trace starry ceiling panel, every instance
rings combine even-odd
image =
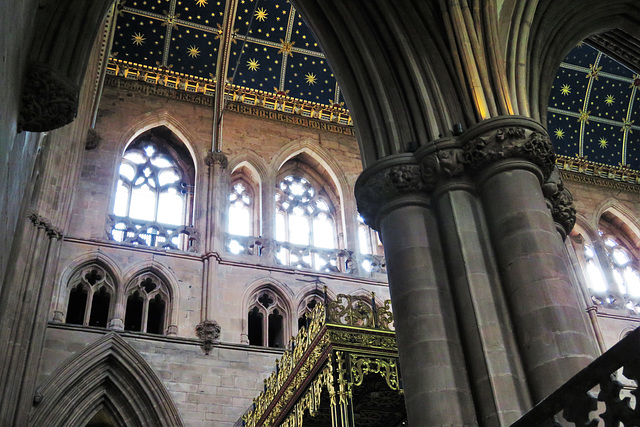
[[[596,122],[591,120],[584,124],[583,145],[583,151],[589,160],[594,162],[617,166],[622,160],[621,156],[623,143],[623,132],[621,132],[619,126]]]
[[[253,1],[245,0],[244,3],[239,4],[236,17],[236,26],[239,35],[244,36],[247,32],[247,27],[252,24],[247,35],[253,39],[258,39],[280,44],[286,39],[289,16],[292,8],[287,2],[272,0],[265,0]]]
[[[225,5],[225,1],[221,0],[179,0],[176,2],[175,13],[177,18],[182,21],[187,21],[194,26],[204,26],[213,29],[217,29],[219,25],[221,26],[223,22]]]
[[[126,0],[119,2],[121,6],[138,10],[138,11],[162,15],[164,14],[163,11],[169,11],[171,0]]]
[[[564,60],[558,72],[551,91],[548,112],[548,128],[557,153],[572,157],[577,156],[594,162],[603,163],[613,166],[626,166],[638,170],[640,166],[637,138],[633,131],[640,131],[635,122],[640,119],[640,99],[637,89],[640,85],[640,78],[624,66],[588,45],[581,43],[570,52]]]
[[[112,55],[119,59],[151,66],[161,65],[165,41],[166,27],[162,26],[163,21],[133,13],[125,11],[120,13],[117,19],[115,33],[112,48]]]
[[[335,99],[335,90],[336,82],[333,74],[327,63],[326,59],[300,53],[293,53],[287,60],[285,80],[285,90],[289,90],[289,95],[294,97],[313,101],[324,104],[333,104]]]
[[[171,68],[174,71],[205,78],[212,78],[215,74],[219,42],[216,38],[215,34],[197,29],[177,25],[171,32],[171,41],[168,52],[168,64]]]
[[[229,76],[234,76],[233,83],[237,85],[273,93],[277,92],[279,84],[280,70],[282,54],[278,52],[278,48],[250,42],[245,43],[244,52],[240,58],[241,41],[237,45],[232,47],[230,65],[233,65],[235,76],[231,71]],[[234,70],[237,63],[237,71]],[[240,59],[238,63],[238,56]]]
[[[304,22],[300,14],[296,12],[291,32],[291,42],[293,43],[293,47],[302,49],[311,50],[322,54],[313,34],[309,28]]]
[[[548,115],[548,128],[553,145],[557,154],[568,156],[575,156],[579,149],[580,131],[580,122],[574,117],[559,113],[549,112]]]

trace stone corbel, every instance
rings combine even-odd
[[[36,63],[30,63],[28,68],[22,95],[18,126],[18,131],[43,132],[59,128],[70,123],[75,119],[77,112],[79,91],[75,85],[49,67]]]
[[[198,338],[202,341],[201,348],[205,354],[205,355],[209,355],[215,343],[219,341],[221,329],[218,323],[214,321],[210,320],[205,320],[196,326],[196,334]]]
[[[226,169],[228,165],[228,159],[225,154],[220,151],[213,151],[209,150],[205,159],[205,164],[208,166],[212,166],[216,164],[220,165],[222,169]]]
[[[33,211],[28,213],[27,218],[38,228],[44,230],[47,235],[50,239],[62,239],[63,235],[61,230],[53,225],[49,220],[45,218]]]

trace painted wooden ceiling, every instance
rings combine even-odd
[[[238,0],[233,26],[224,22],[226,0],[119,0],[110,57],[140,65],[167,70],[212,81],[216,75],[221,38],[227,33],[229,58],[225,76],[226,81],[248,89],[287,96],[320,104],[346,108],[335,77],[311,32],[293,6],[286,0]],[[639,109],[633,106],[640,104],[640,76],[583,42],[571,51],[562,63],[555,80],[550,97],[548,115],[548,128],[558,154],[613,166],[624,166],[640,171],[640,126]]]
[[[119,0],[117,7],[117,14],[111,56],[117,59],[147,66],[156,67],[206,79],[215,79],[221,38],[225,31],[230,31],[228,68],[226,74],[227,82],[240,86],[275,94],[287,95],[291,97],[331,106],[343,102],[336,80],[311,32],[293,6],[284,0],[238,0],[233,29],[224,22],[225,0]]]

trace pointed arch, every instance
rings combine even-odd
[[[248,167],[251,171],[255,173],[260,182],[266,182],[269,174],[268,167],[263,158],[251,150],[247,150],[235,156],[229,158],[228,170],[232,173],[237,169],[243,166]]]
[[[135,426],[165,426],[178,427],[183,425],[173,401],[163,384],[141,355],[122,338],[115,333],[109,333],[92,344],[60,366],[36,392],[35,405],[30,414],[30,425],[56,427],[83,427],[97,412],[104,410],[118,425]]]
[[[156,277],[160,283],[158,289],[150,291],[152,296],[161,297],[166,291],[166,325],[163,326],[169,336],[177,334],[178,316],[178,302],[180,301],[178,280],[174,273],[166,266],[154,260],[147,260],[133,265],[123,274],[123,284],[122,291],[119,295],[118,306],[123,312],[118,313],[118,317],[124,320],[126,316],[126,310],[127,300],[133,288],[142,286],[141,281],[151,278]]]
[[[609,199],[598,208],[596,218],[598,226],[602,220],[609,223],[620,231],[632,242],[636,249],[640,249],[640,223],[638,220],[636,215],[628,208],[615,200]]]

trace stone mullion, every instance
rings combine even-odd
[[[501,275],[504,291],[511,313],[529,385],[534,401],[539,401],[561,386],[570,376],[584,368],[597,354],[593,337],[586,324],[576,290],[567,273],[566,253],[550,210],[544,198],[541,184],[549,178],[554,167],[552,147],[545,130],[533,120],[511,116],[485,122],[470,130],[466,138],[466,152],[470,167],[479,171],[479,190]]]
[[[476,425],[476,417],[450,289],[436,217],[429,203],[429,195],[425,193],[418,166],[411,155],[395,155],[380,161],[365,171],[356,184],[356,194],[361,214],[371,224],[379,230],[385,247],[390,291],[392,300],[407,412],[410,425],[451,426]]]

